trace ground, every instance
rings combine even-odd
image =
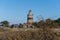
[[[44,29],[44,30],[41,28],[34,28],[36,29],[29,28],[25,29],[21,28],[0,28],[0,40],[60,40],[60,33],[48,28]]]

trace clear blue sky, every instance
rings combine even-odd
[[[34,21],[35,21],[39,18],[36,18],[40,15],[43,15],[41,16],[45,19],[48,18],[55,19],[60,17],[60,0],[0,0],[0,21],[7,20],[11,23],[16,23],[14,24],[19,23],[23,23],[27,21],[27,15],[29,10],[31,9],[34,15]]]

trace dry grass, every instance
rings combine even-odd
[[[57,40],[57,38],[56,34],[49,30],[46,30],[46,32],[42,31],[44,30],[38,29],[18,29],[20,28],[16,29],[18,28],[14,29],[16,28],[10,29],[2,29],[4,28],[0,29],[0,40],[45,40],[43,39],[50,40]],[[17,31],[16,32],[16,30],[17,30]],[[45,35],[44,36],[44,34],[45,34]]]

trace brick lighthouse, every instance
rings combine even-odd
[[[30,28],[34,28],[32,27],[33,19],[33,15],[31,10],[29,10],[27,17],[27,27]]]

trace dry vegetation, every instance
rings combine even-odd
[[[52,31],[48,29],[45,30],[45,31],[41,29],[37,30],[37,29],[30,30],[32,29],[27,30],[26,28],[25,30],[21,29],[23,30],[13,31],[13,29],[2,29],[4,28],[0,29],[0,40],[57,40],[58,38],[59,36],[60,38],[60,36],[56,34],[56,31],[55,33]]]
[[[8,27],[3,28],[5,27],[1,28],[0,29],[0,40],[60,40],[60,32],[53,30],[56,28],[60,28],[60,19],[54,20],[46,19],[48,20],[44,21],[43,20],[38,22],[34,22],[33,25],[36,27],[34,29],[30,28],[25,29],[23,28],[13,28],[13,24],[10,29],[8,26],[8,21],[7,23],[7,21],[1,22],[1,24],[2,22],[4,26],[6,26]],[[24,26],[20,24],[19,27],[20,27]]]

